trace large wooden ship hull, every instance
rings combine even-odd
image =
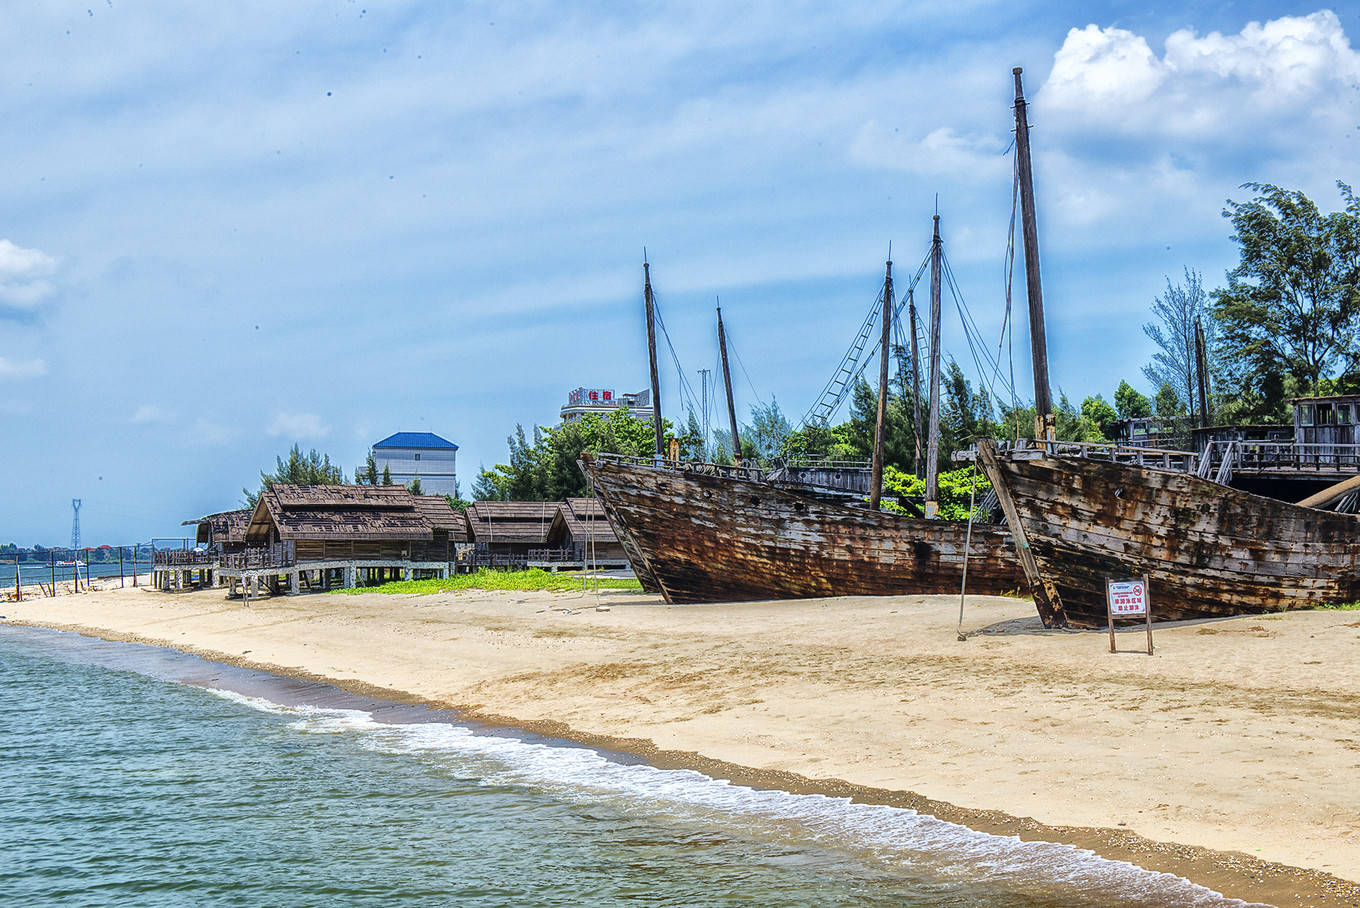
[[[713,469],[710,465],[660,465],[585,454],[580,461],[617,532],[641,558],[640,571],[654,580],[669,603],[692,603],[834,596],[958,593],[962,580],[968,525],[871,511],[814,491]],[[1008,533],[991,526],[974,525],[968,551],[967,586],[970,593],[999,594],[1022,588],[1025,580]]]
[[[1046,624],[1094,626],[1106,624],[1106,581],[1147,575],[1154,622],[1247,614],[1354,601],[1360,598],[1360,517],[1305,507],[1248,493],[1187,473],[1117,462],[1040,454],[1018,458],[999,453],[983,443],[978,459],[997,492],[1012,528],[1039,612]]]

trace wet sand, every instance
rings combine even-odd
[[[970,598],[965,617],[966,643],[955,640],[958,597],[853,598],[714,606],[669,606],[635,593],[594,594],[478,593],[433,596],[315,595],[240,602],[215,591],[172,594],[130,588],[0,605],[8,621],[172,646],[220,661],[331,682],[359,692],[462,710],[465,715],[640,754],[661,765],[687,766],[737,781],[909,806],[986,831],[1069,842],[1152,869],[1173,872],[1236,897],[1279,904],[1360,905],[1360,612],[1307,612],[1158,626],[1156,656],[1147,657],[1141,630],[1121,634],[1116,656],[1102,633],[1044,632],[1027,600]]]

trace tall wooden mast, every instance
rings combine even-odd
[[[732,452],[734,464],[740,466],[742,462],[741,447],[733,397],[724,327],[720,305],[717,309],[718,340],[720,348],[721,360],[731,432]]]
[[[1206,342],[1201,319],[1197,315],[1195,323],[1195,359],[1199,400],[1199,424],[1202,429],[1209,425],[1207,375],[1207,357]]]
[[[892,262],[890,258],[886,263],[886,270],[882,296],[882,314],[881,349],[877,408],[871,477],[870,510],[879,510],[883,480],[885,419],[887,400],[893,294],[892,275]]]
[[[655,312],[653,292],[650,280],[649,263],[644,260],[644,296],[646,315],[650,375],[655,443],[655,453],[658,458],[664,456],[664,433],[661,415],[660,395],[655,332]]]
[[[941,270],[942,244],[939,225],[940,216],[936,213],[933,218],[933,232],[930,269],[930,320],[929,351],[930,360],[929,377],[929,423],[928,427],[925,501],[925,517],[930,520],[938,515],[938,460],[940,433],[940,372],[941,350],[940,336],[941,316]]]
[[[914,304],[914,288],[908,287],[908,306],[911,336],[910,347],[912,378],[914,455],[913,463],[915,476],[919,477],[923,475],[922,423],[922,413],[920,393],[920,362],[919,358],[917,314]]]
[[[1027,115],[1021,80],[1022,67],[1015,67],[1013,71],[1015,86],[1015,107],[1017,160],[1021,207],[1034,382],[1036,415],[1036,438],[1052,440],[1054,436],[1054,420],[1048,372],[1046,339],[1037,230]]]

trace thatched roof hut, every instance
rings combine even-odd
[[[435,537],[434,526],[417,505],[416,496],[403,486],[303,485],[275,483],[262,492],[244,533],[249,545],[293,544],[298,562],[326,560],[371,559],[447,560],[447,553],[431,551]]]
[[[529,549],[541,549],[548,546],[549,532],[559,507],[557,502],[479,501],[472,504],[466,512],[471,539],[479,548],[493,554],[527,555]]]
[[[586,561],[593,555],[595,560],[602,562],[628,562],[624,549],[607,517],[600,501],[594,498],[569,498],[560,505],[549,532],[549,537],[553,545],[572,550],[577,560]]]
[[[184,521],[182,526],[197,526],[196,544],[208,546],[219,546],[222,551],[230,552],[239,550],[245,543],[245,530],[251,514],[251,509],[239,509],[204,516],[197,519]]]
[[[444,495],[419,495],[414,497],[416,508],[432,526],[437,540],[442,532],[450,543],[469,543],[469,532],[467,518],[463,512],[454,509]]]

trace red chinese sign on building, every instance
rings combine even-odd
[[[569,393],[568,405],[592,404],[597,405],[603,404],[608,405],[614,403],[616,398],[615,391],[611,389],[590,389],[582,387],[574,390]]]

